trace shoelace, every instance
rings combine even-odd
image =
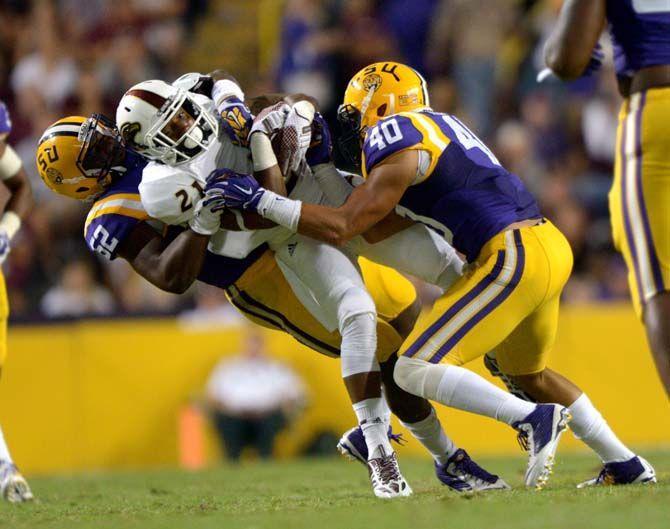
[[[608,485],[614,485],[616,482],[614,476],[609,472],[607,468],[603,468],[596,479],[596,483],[602,483]]]
[[[518,435],[517,436],[517,440],[521,448],[525,451],[529,451],[530,449],[528,436],[527,432],[523,431],[519,431]]]
[[[395,455],[386,456],[379,459],[379,475],[383,482],[387,482],[396,480],[400,479],[399,469],[396,463]]]

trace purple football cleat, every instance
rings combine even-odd
[[[443,465],[435,463],[436,475],[441,482],[448,487],[457,492],[468,492],[483,491],[499,489],[510,489],[510,486],[498,476],[489,473],[472,460],[464,449],[458,449]]]
[[[656,483],[656,477],[654,468],[643,458],[639,456],[636,456],[627,461],[606,463],[597,477],[579,484],[576,488],[583,488],[591,486],[614,485],[623,485],[641,483],[643,484]]]
[[[518,438],[521,446],[529,452],[529,459],[525,479],[526,486],[533,487],[539,490],[545,486],[553,469],[555,453],[562,433],[566,430],[571,417],[569,411],[564,407],[557,404],[539,404],[531,413],[522,420],[516,422],[512,425],[519,433]]]

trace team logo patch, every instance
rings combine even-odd
[[[373,73],[368,75],[364,78],[362,82],[363,88],[367,91],[373,90],[374,91],[378,89],[382,83],[382,79],[381,76],[375,73]]]
[[[47,169],[46,170],[46,175],[53,181],[57,184],[61,184],[63,181],[63,177],[61,172],[56,169],[52,167],[51,167]]]
[[[124,123],[120,129],[120,133],[126,143],[136,148],[141,148],[135,141],[136,134],[141,130],[141,124],[137,122],[131,122],[129,123]]]

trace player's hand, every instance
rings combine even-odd
[[[324,118],[320,113],[316,113],[312,124],[311,143],[305,155],[307,163],[311,167],[331,162],[332,160],[332,137],[328,126]]]
[[[605,57],[603,49],[600,43],[596,43],[596,45],[592,51],[590,59],[583,73],[582,72],[582,77],[586,76],[590,76],[596,73],[602,66],[603,61]]]
[[[293,171],[297,171],[305,159],[306,155],[311,143],[312,135],[312,126],[315,115],[315,110],[313,105],[308,101],[303,100],[296,103],[291,107],[289,112],[286,117],[282,131],[278,136],[280,140],[279,145],[276,146],[279,166],[283,175],[287,176]]]
[[[0,266],[4,263],[8,256],[10,251],[10,241],[9,237],[6,232],[0,230]]]
[[[250,136],[255,133],[261,133],[266,134],[271,140],[283,127],[287,116],[291,109],[289,105],[284,102],[280,102],[262,110],[255,118],[251,127]]]
[[[197,202],[192,219],[189,222],[189,227],[195,232],[202,235],[212,235],[221,229],[221,216],[223,208],[216,208],[217,204],[212,203],[206,204],[206,197]]]
[[[220,211],[225,208],[249,210],[256,211],[258,204],[266,190],[250,175],[244,175],[223,169],[225,170],[217,170],[211,173],[207,180],[207,184],[205,188],[205,196],[203,200],[204,206],[212,209],[212,211]]]

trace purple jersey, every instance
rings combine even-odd
[[[483,245],[510,224],[529,219],[542,217],[536,201],[517,176],[506,171],[487,147],[454,116],[430,111],[402,113],[383,119],[367,132],[363,150],[363,169],[365,176],[379,163],[393,154],[405,150],[419,150],[427,153],[420,164],[420,170],[415,181],[405,192],[399,202],[398,213],[424,223],[441,232],[471,262],[477,257]]]
[[[123,176],[116,178],[110,187],[96,200],[88,214],[85,225],[84,235],[88,248],[110,260],[115,259],[121,246],[140,222],[147,221],[153,222],[142,205],[138,188],[141,181],[142,171],[147,162],[129,151],[125,163],[127,170]],[[222,288],[227,288],[241,277],[244,272],[267,250],[267,245],[262,245],[244,259],[236,259],[215,254],[208,252],[198,279],[206,283]],[[168,237],[177,235],[179,230],[172,230]]]
[[[670,64],[670,0],[607,0],[606,6],[610,32],[613,42],[615,67],[618,76],[631,76],[634,72],[649,66]]]
[[[7,107],[4,102],[0,101],[0,134],[8,134],[12,128],[12,124],[9,112]]]

